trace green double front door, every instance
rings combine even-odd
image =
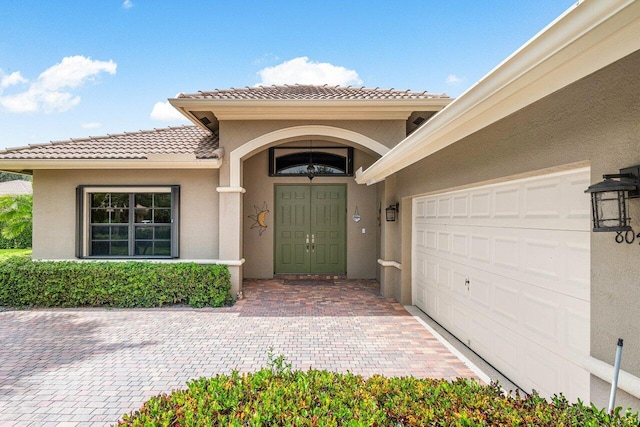
[[[286,273],[339,274],[346,274],[346,185],[275,185],[275,273],[286,274]]]

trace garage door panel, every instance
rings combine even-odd
[[[589,199],[583,192],[590,182],[590,172],[587,168],[418,198],[414,199],[414,291],[425,295],[421,302],[414,296],[414,303],[525,390],[537,389],[547,396],[561,391],[572,399],[589,399],[589,374],[579,366],[585,356],[589,354],[590,267],[590,242]]]
[[[452,197],[452,210],[451,217],[456,218],[465,218],[469,216],[468,207],[469,203],[467,194],[459,194]]]
[[[540,295],[545,293],[541,289],[529,288],[522,292],[520,308],[521,324],[527,330],[522,333],[538,342],[541,342],[548,346],[558,346],[560,341],[559,336],[560,307],[556,299],[545,299]]]
[[[542,348],[527,341],[524,354],[524,363],[521,369],[521,377],[529,384],[531,389],[536,390],[544,396],[551,396],[562,389],[562,372],[567,362],[561,360],[554,354],[546,351]]]
[[[485,274],[472,274],[469,279],[468,293],[472,306],[476,305],[482,306],[483,309],[492,310],[493,291],[492,288],[493,287],[490,276]]]
[[[519,335],[499,324],[492,324],[490,327],[493,333],[493,338],[491,351],[483,356],[491,363],[510,379],[517,382],[520,375],[519,368],[522,364],[522,351],[519,344],[521,339]],[[519,384],[524,384],[524,382],[519,382]]]
[[[541,218],[552,219],[561,219],[561,205],[563,205],[561,197],[561,182],[557,179],[553,179],[524,185],[524,199],[525,203],[522,212],[523,219],[530,219],[534,221]]]
[[[590,375],[585,375],[584,370],[581,366],[577,366],[573,364],[566,364],[564,367],[562,389],[563,394],[571,401],[576,401],[580,399],[585,402],[590,402],[590,397],[589,393],[590,387]]]
[[[413,296],[414,299],[413,304],[420,307],[426,307],[425,292],[425,285],[420,282],[418,282],[415,288],[415,292]]]
[[[560,276],[560,256],[559,251],[560,243],[555,240],[548,240],[525,238],[523,242],[524,244],[524,257],[523,262],[524,272],[528,273],[531,275],[558,280]]]
[[[418,229],[414,237],[414,247],[417,248],[425,248],[426,246],[426,231],[422,229],[419,230]]]
[[[436,248],[437,252],[444,254],[449,254],[451,250],[450,247],[450,233],[447,231],[437,231],[437,246]],[[433,249],[429,247],[428,249]]]
[[[454,294],[459,298],[465,299],[468,290],[467,288],[468,272],[464,270],[463,266],[459,264],[451,263],[452,272],[451,275],[451,280],[452,284],[451,288]]]
[[[498,317],[502,317],[502,321],[512,323],[517,323],[519,313],[518,309],[519,303],[519,293],[517,289],[510,285],[509,280],[504,278],[499,278],[503,280],[496,280],[494,283],[494,304],[493,309],[497,316]]]
[[[481,218],[485,219],[491,217],[492,203],[492,196],[491,191],[487,190],[488,191],[478,191],[470,193],[470,207],[469,218]]]
[[[505,323],[507,328],[519,334],[525,335],[541,346],[554,346],[557,352],[565,357],[573,357],[578,353],[584,355],[588,350],[588,319],[578,314],[588,311],[589,302],[572,297],[560,294],[551,290],[523,283],[513,279],[444,259],[434,257],[420,263],[426,264],[430,279],[416,279],[420,285],[424,284],[442,301],[446,298],[446,304],[455,304],[480,313],[496,323]],[[570,347],[567,340],[568,336],[573,340]],[[425,309],[425,307],[413,300],[418,307]],[[565,325],[561,330],[558,325]]]
[[[437,269],[437,280],[438,288],[442,291],[446,292],[451,290],[451,269],[441,264],[438,264]]]
[[[451,254],[454,259],[466,259],[468,256],[468,235],[464,233],[459,233],[455,232],[451,234]]]
[[[452,305],[450,313],[451,317],[450,319],[451,331],[456,337],[464,343],[468,344],[469,319],[468,315],[468,311],[462,307],[458,305]]]
[[[470,260],[478,261],[481,263],[491,264],[491,236],[473,233],[470,234],[469,257]]]
[[[564,292],[583,299],[589,300],[589,269],[584,267],[589,265],[589,238],[588,233],[547,230],[511,229],[495,227],[490,231],[494,234],[488,235],[486,227],[457,227],[457,231],[449,233],[438,231],[447,226],[433,225],[434,231],[429,233],[464,236],[468,238],[456,237],[459,246],[463,240],[468,242],[468,256],[461,255],[462,250],[458,249],[449,251],[447,246],[439,246],[435,248],[415,248],[418,252],[432,258],[452,260],[478,269],[489,270],[513,279],[555,291]],[[442,247],[448,250],[438,250]]]
[[[567,353],[572,359],[577,360],[587,354],[589,354],[590,348],[589,315],[589,302],[573,299],[565,299],[565,304],[563,312],[565,319],[563,323],[564,327],[562,331],[562,338],[565,349]]]
[[[426,209],[418,209],[416,221],[426,221],[431,223],[490,226],[499,218],[503,227],[576,230],[589,231],[589,196],[583,193],[590,180],[589,174],[582,169],[567,173],[562,173],[546,178],[536,178],[532,180],[522,180],[515,183],[504,183],[432,196],[422,199],[420,203],[424,203]]]
[[[437,201],[437,218],[447,218],[451,217],[451,197],[440,197]]]
[[[565,214],[568,218],[579,220],[590,220],[590,204],[584,204],[584,189],[591,185],[591,180],[589,175],[583,174],[574,174],[567,177],[566,182],[565,190],[562,197],[566,200],[565,206],[568,208]]]
[[[588,242],[578,243],[568,242],[566,245],[567,250],[564,264],[566,268],[566,276],[564,277],[567,291],[574,295],[586,300],[590,299],[590,269],[583,266],[590,266],[590,250]]]
[[[507,219],[517,219],[520,215],[521,193],[519,186],[504,186],[506,187],[494,191],[495,198],[494,205],[494,218]]]
[[[493,241],[493,263],[498,267],[512,271],[517,273],[520,269],[521,262],[520,249],[520,242],[517,236],[510,237],[508,236],[496,236]]]
[[[473,316],[473,318],[469,323],[468,327],[469,331],[469,337],[468,346],[478,354],[487,356],[492,353],[493,344],[495,340],[491,322],[482,316]]]

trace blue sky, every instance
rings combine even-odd
[[[3,0],[0,6],[0,149],[63,139],[156,128],[186,123],[175,119],[163,102],[181,92],[251,86],[261,83],[337,83],[401,89],[421,90],[458,96],[575,2],[567,0],[422,1],[411,3],[395,1],[253,1],[69,0]]]

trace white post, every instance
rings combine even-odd
[[[608,411],[611,415],[613,412],[615,406],[616,390],[617,392],[619,374],[620,370],[620,366],[623,343],[623,339],[619,338],[618,340],[616,352],[614,370],[614,374],[611,389]]]

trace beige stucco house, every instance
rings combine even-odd
[[[168,101],[194,124],[190,126],[67,141],[7,150],[0,154],[0,169],[34,174],[34,259],[153,259],[159,262],[192,261],[229,264],[235,295],[242,290],[242,278],[270,278],[277,274],[314,274],[378,279],[382,294],[421,309],[525,390],[536,389],[546,396],[561,391],[570,397],[606,406],[617,338],[625,339],[618,405],[640,409],[640,270],[638,241],[616,243],[616,233],[592,233],[589,185],[640,162],[640,2],[587,0],[576,4],[457,99],[425,92],[320,86],[261,87],[182,94]],[[628,200],[634,231],[640,231],[640,201]]]

